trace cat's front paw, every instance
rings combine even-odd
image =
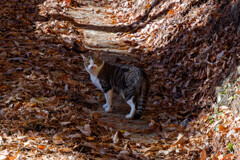
[[[126,115],[126,119],[133,119],[134,117],[135,116],[131,114],[127,114],[129,115]]]
[[[108,106],[109,107],[105,108],[105,112],[111,112],[112,111],[112,107]]]
[[[108,104],[107,103],[102,106],[104,109],[108,107]]]

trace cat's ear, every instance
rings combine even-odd
[[[100,53],[100,52],[99,50],[96,54],[96,56],[97,60],[101,60]]]
[[[81,55],[84,61],[88,60],[87,59],[82,53]]]

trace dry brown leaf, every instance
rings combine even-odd
[[[87,140],[92,141],[96,138],[93,137],[86,137]]]
[[[112,139],[113,139],[113,141],[115,144],[121,142],[122,139],[127,139],[129,138],[125,138],[122,133],[121,131],[117,131],[114,135]]]
[[[233,129],[237,132],[240,131],[240,127],[238,127],[236,128]]]
[[[150,133],[156,131],[156,130],[159,126],[160,125],[153,120],[151,120],[150,124],[149,122],[149,127],[143,131],[141,132],[146,133]]]
[[[59,123],[63,126],[70,124],[72,123],[70,122],[61,122]]]
[[[68,138],[72,138],[70,139],[77,138],[82,138],[82,135],[78,133],[74,134],[72,134],[65,137]]]
[[[177,141],[174,142],[175,145],[179,144],[183,144],[189,140],[187,137],[186,137],[181,133],[180,133],[177,138]]]
[[[207,155],[206,150],[204,147],[203,150],[201,152],[200,156],[200,160],[206,160],[207,159]]]
[[[227,129],[227,127],[224,127],[224,126],[220,124],[218,127],[220,131],[226,131]]]
[[[89,137],[90,136],[92,132],[89,124],[87,124],[83,127],[84,126],[76,126],[76,128],[80,130],[84,135]]]
[[[64,142],[62,138],[57,134],[56,133],[53,137],[53,140],[54,144],[59,144],[57,145],[62,144],[64,143]]]
[[[39,149],[43,151],[46,149],[46,145],[39,145],[38,148]]]
[[[224,160],[231,160],[233,158],[230,158],[234,155],[230,154],[225,156],[221,159]]]
[[[10,160],[15,160],[17,158],[18,154],[17,152],[15,155],[8,158]]]
[[[141,152],[156,151],[159,151],[161,148],[157,146],[152,146],[148,148],[141,149]]]
[[[237,90],[236,93],[239,94],[240,94],[240,90]]]
[[[0,160],[7,160],[10,159],[6,156],[8,155],[0,155]]]
[[[64,148],[60,149],[60,153],[61,152],[69,153],[73,151],[72,150],[68,148]]]
[[[129,151],[125,150],[122,150],[122,152],[121,150],[117,156],[118,159],[127,159],[131,157],[129,157],[130,155]]]

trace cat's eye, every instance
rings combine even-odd
[[[85,64],[88,66],[90,64],[89,60],[84,62],[86,63]]]

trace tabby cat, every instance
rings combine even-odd
[[[118,93],[125,99],[127,103],[131,108],[130,113],[125,117],[128,119],[139,119],[142,115],[142,111],[145,106],[147,102],[148,95],[149,89],[149,82],[147,74],[141,69],[136,67],[123,65],[111,64],[103,61],[99,58],[94,57],[86,57],[82,55],[83,60],[86,71],[90,74],[91,81],[95,84],[94,85],[104,93],[106,100],[106,104],[102,105],[106,112],[112,112],[112,99],[113,91]]]

